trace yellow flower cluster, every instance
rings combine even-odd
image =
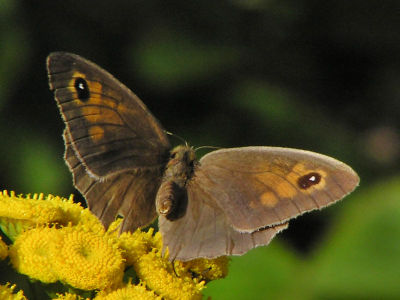
[[[215,280],[220,278],[224,278],[228,273],[228,268],[229,258],[225,256],[222,256],[215,259],[205,259],[201,258],[185,262],[175,261],[175,269],[178,275],[189,271],[196,274],[198,278],[208,281]]]
[[[0,235],[0,260],[4,260],[8,255],[8,247],[4,242],[1,237]]]
[[[24,295],[22,290],[21,290],[16,293],[14,293],[14,289],[16,288],[16,285],[10,285],[10,283],[5,284],[7,285],[0,285],[0,299],[9,300],[27,300],[27,299]]]
[[[13,193],[1,192],[0,197],[0,226],[3,231],[13,242],[9,251],[10,261],[15,269],[33,279],[48,283],[59,281],[75,289],[91,291],[98,291],[94,299],[201,299],[203,290],[207,281],[224,277],[227,273],[228,259],[223,257],[212,260],[198,259],[187,262],[176,261],[172,264],[168,259],[168,254],[162,256],[162,237],[151,228],[146,232],[138,230],[133,233],[119,233],[121,218],[112,223],[107,231],[91,212],[74,203],[72,197],[68,199],[52,196],[45,197],[41,194],[25,197],[17,196]],[[73,300],[82,298],[75,293],[59,294],[57,299]],[[129,271],[132,267],[137,277],[129,277]],[[2,245],[0,240],[0,259]],[[131,281],[140,283],[134,285]],[[15,206],[21,211],[16,211]],[[9,208],[14,205],[14,209]]]
[[[86,299],[84,298],[79,295],[71,293],[67,293],[65,294],[57,294],[57,297],[52,299],[56,300],[82,300]]]
[[[143,283],[136,285],[130,283],[123,286],[123,287],[107,293],[107,292],[103,293],[101,292],[93,299],[98,300],[119,300],[124,299],[153,300],[157,299],[161,300],[163,297],[156,295],[154,291],[149,291]]]
[[[124,265],[120,250],[116,246],[116,241],[112,245],[112,241],[94,233],[81,231],[78,227],[67,226],[59,229],[52,227],[39,227],[28,230],[19,235],[10,249],[10,256],[11,262],[15,269],[20,272],[45,283],[51,283],[59,280],[77,288],[85,290],[104,289],[118,284],[122,281]]]
[[[5,191],[0,192],[0,228],[12,241],[22,232],[27,229],[40,225],[54,224],[55,225],[83,225],[87,227],[91,227],[92,231],[100,232],[104,229],[95,216],[88,210],[83,209],[79,204],[73,202],[72,195],[67,199],[51,195],[45,196],[41,194],[26,195],[28,196],[17,195],[12,191],[9,193]]]

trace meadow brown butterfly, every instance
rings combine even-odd
[[[224,255],[240,255],[255,247],[268,244],[277,233],[287,227],[290,219],[309,211],[322,208],[338,201],[355,189],[359,182],[359,177],[349,166],[330,157],[308,151],[285,148],[257,146],[216,150],[207,154],[198,161],[193,148],[187,145],[182,145],[172,148],[162,127],[136,95],[102,68],[77,55],[63,52],[56,52],[49,55],[47,61],[50,89],[54,91],[56,100],[66,126],[64,133],[66,162],[72,174],[75,187],[84,195],[91,211],[96,214],[106,228],[118,215],[123,217],[121,231],[131,231],[148,225],[159,215],[159,229],[163,238],[164,249],[169,248],[170,258],[184,261],[200,257],[212,258]]]

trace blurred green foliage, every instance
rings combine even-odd
[[[194,146],[209,145],[227,147],[254,145],[270,145],[307,149],[333,156],[349,164],[361,175],[361,187],[340,204],[321,212],[309,214],[292,221],[290,227],[269,246],[256,249],[244,256],[233,258],[230,277],[211,284],[206,293],[216,299],[280,298],[285,299],[400,299],[399,201],[400,113],[400,32],[398,28],[398,0],[317,1],[311,0],[287,1],[256,0],[250,1],[123,1],[103,2],[66,0],[62,1],[2,0],[0,4],[0,117],[0,188],[24,193],[43,192],[67,196],[76,192],[72,187],[70,174],[63,161],[62,122],[51,93],[48,88],[44,62],[49,52],[62,50],[77,53],[95,62],[109,71],[139,95],[166,129],[183,137]],[[7,276],[0,275],[1,283],[7,281]]]

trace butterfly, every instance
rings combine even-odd
[[[86,199],[89,208],[101,221],[106,228],[118,217],[123,217],[121,231],[131,231],[149,225],[158,215],[158,224],[163,240],[163,251],[169,248],[169,259],[185,261],[201,257],[213,258],[225,255],[241,255],[258,246],[267,245],[276,234],[286,228],[289,220],[306,212],[322,208],[334,203],[353,191],[359,182],[359,177],[349,166],[328,156],[308,151],[287,148],[258,146],[222,149],[210,152],[197,161],[194,149],[186,144],[172,148],[166,132],[140,99],[135,94],[106,71],[95,64],[77,55],[64,52],[54,52],[47,57],[47,66],[50,89],[54,91],[56,100],[66,127],[63,134],[65,142],[65,160],[73,176],[73,183]]]

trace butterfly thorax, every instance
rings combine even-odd
[[[177,219],[185,209],[187,203],[186,186],[194,171],[194,165],[196,160],[195,153],[192,147],[185,145],[180,145],[171,150],[170,157],[165,170],[161,185],[156,196],[156,207],[158,214],[166,216],[169,219]]]

